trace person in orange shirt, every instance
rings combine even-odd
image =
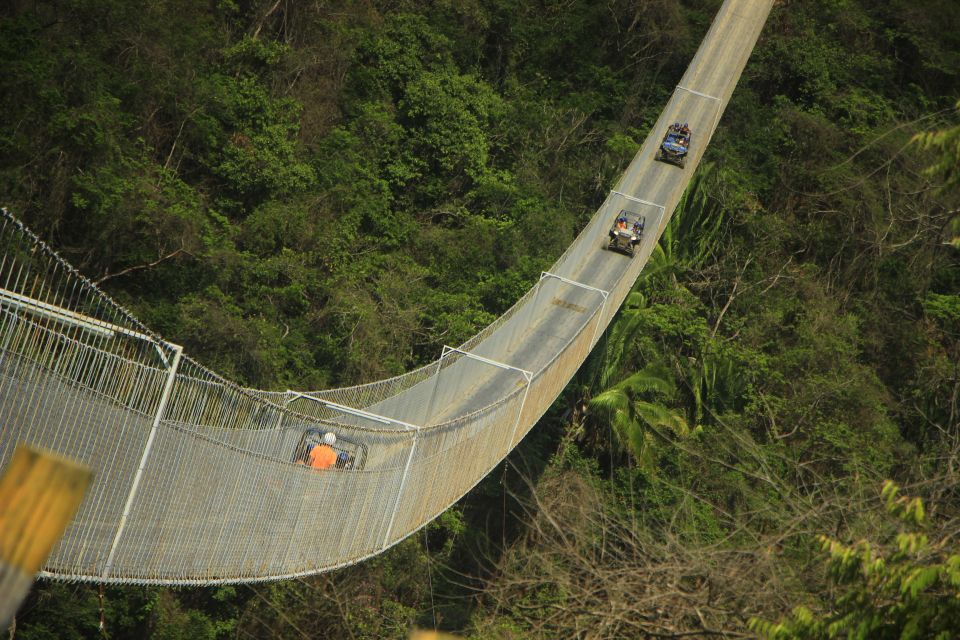
[[[335,465],[337,458],[337,454],[333,447],[336,442],[336,436],[331,432],[327,432],[323,437],[323,442],[312,448],[308,456],[308,463],[310,467],[317,469],[329,469]]]

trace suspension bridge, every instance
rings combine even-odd
[[[513,449],[554,401],[594,347],[646,263],[705,150],[771,9],[774,0],[726,0],[643,146],[584,230],[527,294],[497,320],[461,346],[445,347],[438,360],[399,377],[354,387],[320,391],[262,391],[242,388],[193,361],[179,346],[154,333],[98,289],[5,210],[0,220],[0,466],[6,464],[21,441],[57,452],[93,467],[95,477],[77,514],[44,566],[43,577],[104,583],[189,584],[239,583],[297,577],[347,566],[378,554],[420,529],[463,496]],[[603,250],[611,223],[623,209],[646,216],[646,232],[634,258]],[[344,468],[316,471],[295,462],[308,434],[335,431],[343,454]],[[669,123],[687,121],[693,133],[685,170],[652,159]]]

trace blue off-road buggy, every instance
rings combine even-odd
[[[673,123],[668,129],[655,155],[655,160],[666,162],[684,168],[691,138],[691,132],[687,124]]]

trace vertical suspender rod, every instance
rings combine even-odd
[[[139,486],[161,422],[172,392],[178,368],[183,350],[182,346],[170,344],[174,352],[172,361],[168,369],[167,378],[154,419],[129,492],[124,507],[116,533],[106,560],[102,574],[102,578],[107,579],[112,569],[119,542],[124,532],[133,504],[138,492]]]

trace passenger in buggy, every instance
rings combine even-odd
[[[331,432],[327,432],[323,437],[323,442],[312,447],[307,455],[308,463],[311,468],[318,469],[328,469],[332,467],[336,464],[338,457],[337,453],[332,446],[336,443],[336,436]]]
[[[347,470],[352,469],[353,465],[353,457],[348,453],[344,451],[338,452],[337,459],[335,464],[335,468]]]

